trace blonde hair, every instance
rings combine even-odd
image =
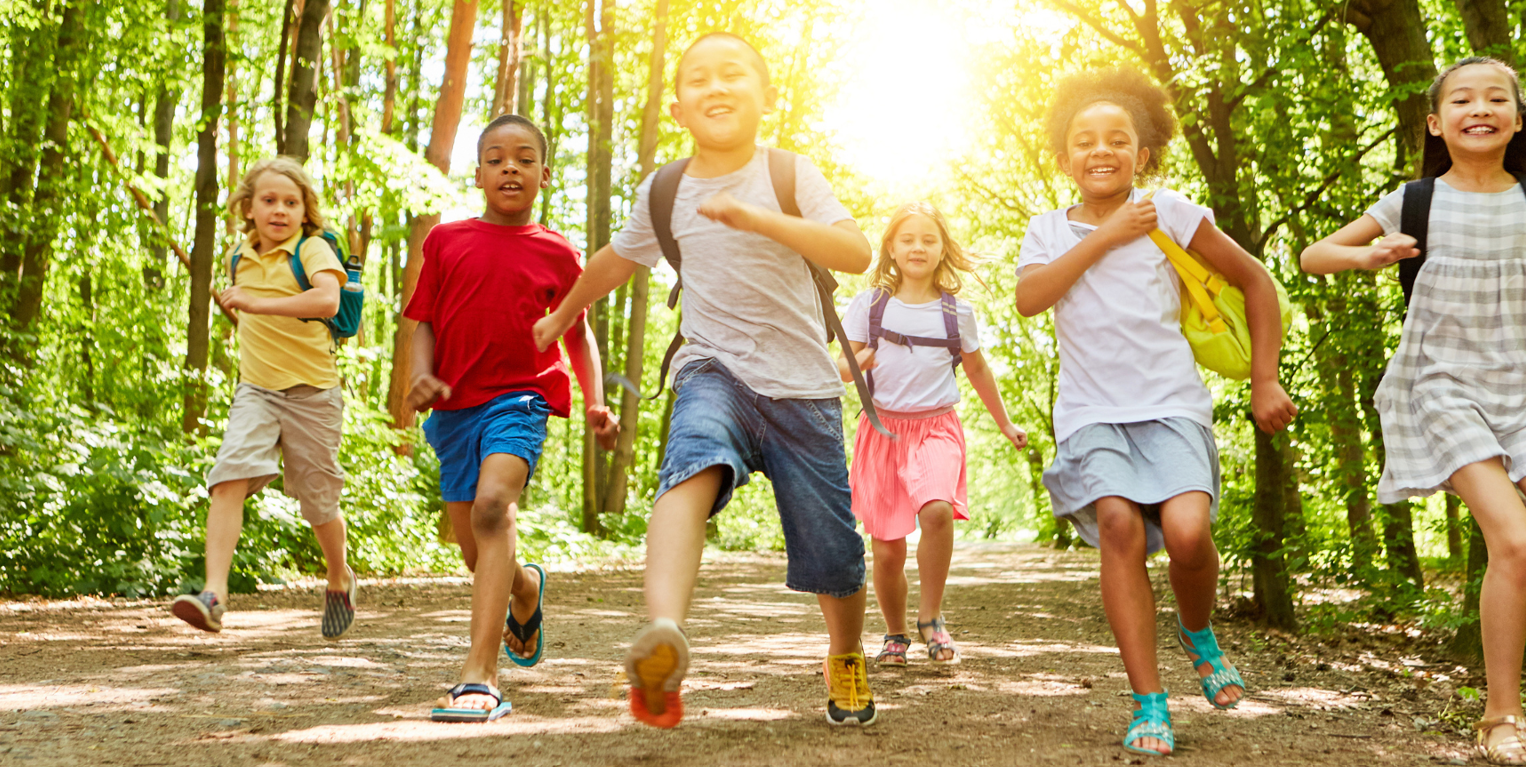
[[[934,273],[934,281],[939,290],[956,296],[963,286],[961,272],[972,272],[976,262],[951,236],[946,221],[940,212],[930,203],[922,201],[903,204],[891,217],[882,237],[881,247],[874,268],[871,280],[872,286],[894,292],[898,291],[902,276],[891,254],[891,244],[900,226],[912,215],[924,215],[936,224],[942,243],[941,257]]]
[[[227,204],[229,214],[242,221],[242,231],[247,233],[255,230],[255,222],[248,216],[255,191],[255,186],[260,176],[267,172],[273,172],[285,176],[295,183],[302,192],[305,211],[302,227],[304,235],[311,236],[325,229],[326,225],[319,206],[319,198],[313,182],[299,161],[289,156],[278,156],[258,161],[244,174],[238,185],[230,195]]]

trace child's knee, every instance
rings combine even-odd
[[[893,540],[872,539],[872,546],[877,567],[886,566],[904,566],[907,553],[906,539],[902,538]]]
[[[924,532],[940,532],[952,528],[953,522],[953,507],[949,502],[940,500],[931,502],[923,506],[918,514],[918,520]]]
[[[1197,568],[1218,564],[1218,554],[1210,530],[1204,529],[1178,530],[1166,529],[1165,534],[1165,545],[1172,564],[1182,567]]]
[[[1137,508],[1127,502],[1118,501],[1110,503],[1098,501],[1096,508],[1098,535],[1104,545],[1113,546],[1131,546],[1143,542],[1145,535],[1142,517]]]
[[[499,533],[511,525],[517,493],[512,493],[504,489],[481,487],[471,507],[471,522],[474,533],[478,535],[490,535]]]

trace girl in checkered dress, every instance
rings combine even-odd
[[[1526,509],[1516,487],[1526,487],[1526,196],[1517,176],[1526,171],[1526,134],[1521,133],[1526,106],[1515,70],[1494,59],[1468,58],[1445,70],[1431,85],[1424,175],[1435,178],[1425,244],[1399,231],[1405,188],[1385,196],[1357,220],[1303,251],[1301,262],[1306,272],[1327,274],[1349,269],[1378,269],[1426,253],[1416,278],[1399,346],[1376,393],[1387,458],[1378,487],[1378,501],[1390,503],[1443,490],[1461,496],[1481,528],[1490,555],[1480,605],[1489,693],[1483,720],[1476,725],[1480,749],[1491,764],[1526,765],[1520,686],[1523,652],[1526,648]]]

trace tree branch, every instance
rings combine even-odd
[[[1048,0],[1051,4],[1069,14],[1093,29],[1100,35],[1114,44],[1134,52],[1142,58],[1146,55],[1143,50],[1137,43],[1128,40],[1105,26],[1098,20],[1092,18],[1078,6],[1066,0]]]
[[[1341,168],[1330,172],[1318,187],[1306,194],[1303,202],[1290,210],[1267,227],[1258,239],[1258,250],[1264,250],[1265,244],[1270,239],[1277,229],[1291,221],[1292,217],[1309,209],[1316,202],[1323,197],[1324,193],[1340,179],[1345,169]],[[1393,136],[1397,128],[1390,128],[1356,153],[1354,157],[1349,158],[1351,163],[1359,162],[1363,156]]]

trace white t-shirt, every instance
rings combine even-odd
[[[1211,428],[1213,401],[1197,370],[1192,351],[1179,326],[1181,280],[1165,255],[1146,235],[1112,250],[1091,266],[1054,307],[1061,364],[1054,414],[1055,439],[1062,441],[1085,425],[1097,423],[1122,424],[1182,416]],[[1067,208],[1038,215],[1030,221],[1018,260],[1017,273],[1029,266],[1048,264],[1080,244],[1082,234],[1096,229],[1067,219]],[[1213,212],[1168,189],[1154,195],[1159,229],[1185,248],[1203,220],[1213,222]],[[1130,199],[1137,202],[1146,192],[1136,189]]]
[[[773,398],[832,398],[844,394],[836,363],[828,350],[819,297],[803,257],[763,235],[739,231],[699,215],[698,206],[721,192],[729,192],[735,199],[774,211],[780,211],[769,173],[766,149],[759,147],[752,161],[742,169],[714,179],[683,177],[677,192],[671,226],[682,255],[682,334],[687,340],[671,364],[674,373],[694,359],[713,358],[756,393]],[[664,258],[650,219],[649,194],[655,173],[640,185],[630,216],[610,244],[621,257],[655,268]],[[835,197],[823,174],[804,156],[796,156],[796,202],[804,218],[828,225],[853,218]]]
[[[874,401],[878,407],[897,412],[920,412],[958,404],[960,397],[952,356],[946,348],[929,346],[909,349],[882,339],[876,352],[876,365],[873,369],[875,386]],[[903,335],[932,338],[947,338],[940,300],[918,304],[905,304],[899,298],[891,297],[885,309],[882,327]],[[869,339],[869,313],[876,288],[859,293],[850,304],[844,317],[844,329],[850,341],[867,343]],[[978,323],[971,304],[955,298],[961,347],[964,352],[975,352],[981,348]]]

